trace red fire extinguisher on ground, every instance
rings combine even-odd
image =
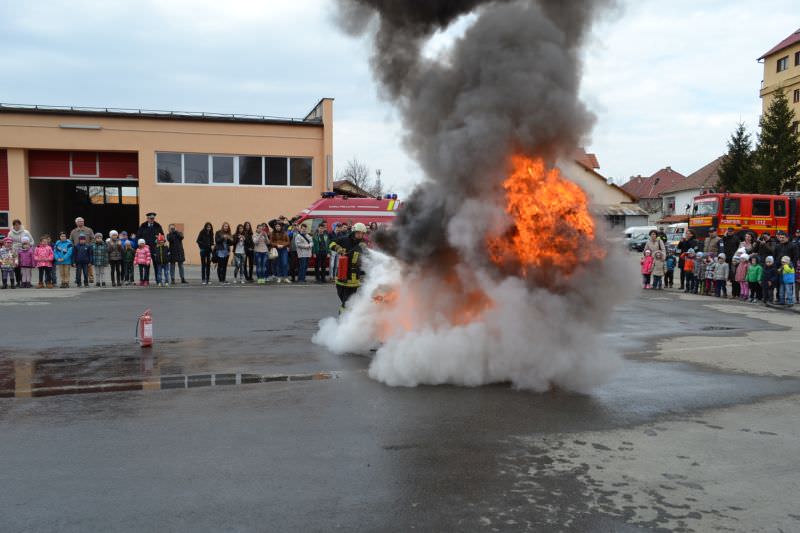
[[[344,254],[340,254],[337,259],[337,279],[340,281],[346,281],[348,276],[349,262],[348,256]]]
[[[137,322],[137,338],[142,348],[151,347],[153,343],[153,323],[150,309],[146,309],[138,319]]]

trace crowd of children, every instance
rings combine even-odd
[[[738,249],[729,262],[725,253],[707,254],[690,248],[679,256],[675,253],[667,253],[665,258],[661,251],[645,250],[640,261],[643,280],[643,288],[659,290],[673,287],[675,270],[681,269],[681,278],[684,283],[683,290],[687,293],[728,298],[728,282],[731,286],[730,298],[752,303],[775,304],[789,306],[795,305],[795,295],[800,284],[800,259],[794,266],[789,256],[780,257],[777,262],[772,256],[767,256],[762,265],[760,256],[754,253],[748,254],[744,248]]]

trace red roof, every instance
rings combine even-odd
[[[587,153],[583,148],[578,148],[574,156],[575,161],[582,166],[589,170],[596,170],[600,168],[598,160],[595,154],[591,153]]]
[[[712,189],[716,188],[719,178],[718,174],[719,168],[725,157],[724,154],[691,174],[684,180],[675,186],[664,190],[662,194],[670,192],[675,192],[696,189]]]
[[[758,59],[759,61],[792,45],[796,43],[800,42],[800,28],[760,57]]]
[[[649,177],[636,176],[631,178],[626,184],[622,185],[622,189],[639,199],[645,199],[658,198],[662,192],[675,186],[687,178],[670,167],[665,167]]]

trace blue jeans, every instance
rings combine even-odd
[[[783,304],[790,305],[794,305],[794,284],[786,284],[781,281],[779,290],[779,294],[778,303]]]
[[[278,249],[278,277],[284,278],[288,277],[288,264],[289,256],[287,248]]]
[[[255,252],[254,256],[255,260],[256,278],[259,279],[265,279],[267,276],[267,272],[268,252]]]
[[[169,265],[169,270],[171,283],[175,284],[175,280],[176,264],[178,267],[179,274],[181,281],[185,280],[184,262],[171,262]]]
[[[302,282],[306,282],[306,273],[308,265],[309,259],[308,257],[301,257],[303,258],[298,257],[298,272],[297,277],[298,281]]]
[[[80,286],[81,284],[81,276],[83,276],[83,284],[88,286],[88,264],[84,263],[79,264],[75,264],[76,271],[76,275],[75,280],[76,284]]]
[[[156,283],[169,283],[170,280],[169,275],[169,264],[159,264],[155,266],[155,271]]]

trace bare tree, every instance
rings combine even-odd
[[[371,183],[370,176],[370,169],[366,165],[362,163],[354,156],[352,159],[348,161],[344,169],[337,174],[337,179],[349,181],[361,189],[369,191]]]

